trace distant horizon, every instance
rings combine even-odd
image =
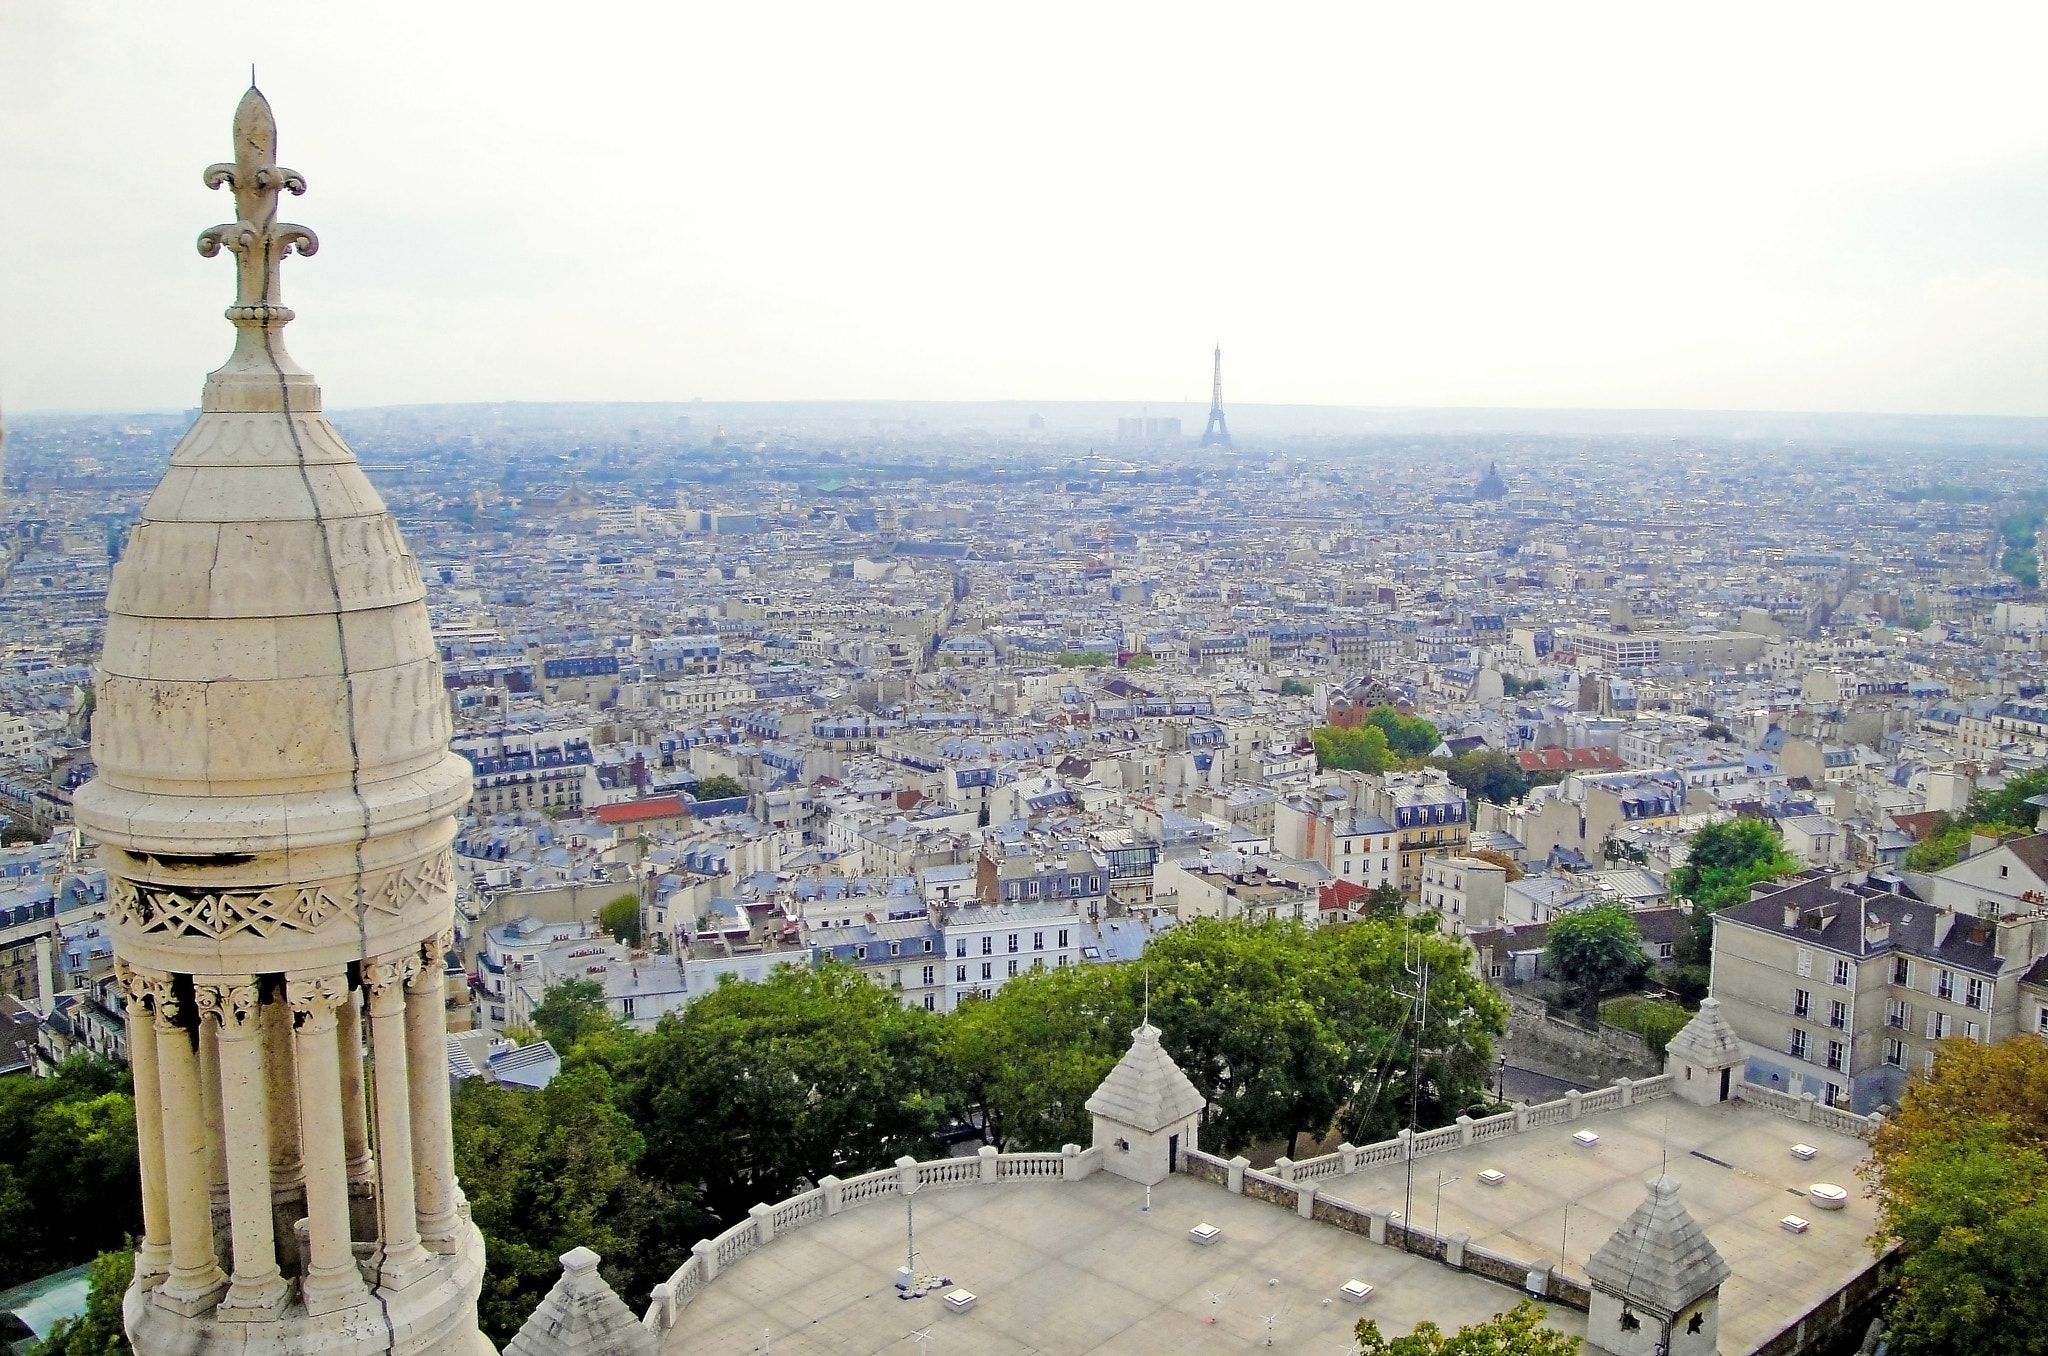
[[[1984,441],[2048,447],[2048,415],[1600,406],[1373,405],[1230,401],[1223,407],[1240,439],[1275,438],[1460,434],[1757,439],[1842,439],[1945,443]],[[1192,442],[1208,409],[1207,401],[861,398],[727,399],[694,398],[657,400],[500,399],[323,405],[326,414],[347,420],[367,417],[496,411],[524,415],[523,424],[544,424],[551,411],[671,417],[702,413],[707,422],[730,416],[766,418],[779,414],[887,420],[946,413],[1004,418],[1020,434],[1033,413],[1048,417],[1047,435],[1076,433],[1075,418],[1098,420],[1103,437],[1113,433],[1112,420],[1147,415],[1182,418],[1182,437]],[[8,424],[65,419],[189,419],[198,406],[0,408]]]

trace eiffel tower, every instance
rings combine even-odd
[[[1199,445],[1203,447],[1217,446],[1231,450],[1234,446],[1226,424],[1221,402],[1221,353],[1219,344],[1215,350],[1212,392],[1212,405],[1205,430]]]

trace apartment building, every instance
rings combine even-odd
[[[1398,771],[1360,778],[1350,784],[1360,812],[1390,825],[1393,830],[1396,873],[1395,882],[1403,892],[1412,895],[1419,891],[1424,863],[1428,858],[1464,854],[1471,828],[1467,797],[1441,769],[1431,768],[1414,771]]]
[[[2041,882],[1999,900],[1947,873],[1915,881],[1930,897],[1921,897],[1903,879],[1817,874],[1716,913],[1712,991],[1749,1050],[1749,1080],[1865,1113],[1882,1104],[1896,1104],[1908,1079],[1931,1068],[1937,1043],[1954,1037],[1991,1043],[2026,1029],[2048,1035],[2048,907]],[[1977,872],[2020,869],[2037,882],[2048,863],[2048,836],[2037,835],[1980,855]]]
[[[1418,905],[1420,911],[1438,913],[1443,929],[1455,936],[1499,926],[1504,922],[1507,869],[1492,861],[1460,855],[1428,858],[1423,864]]]

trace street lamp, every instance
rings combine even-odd
[[[1496,1103],[1505,1102],[1505,1073],[1508,1062],[1508,1055],[1503,1050],[1498,1057],[1497,1074]]]

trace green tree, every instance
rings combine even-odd
[[[1374,726],[1345,727],[1323,726],[1314,729],[1310,735],[1320,770],[1383,771],[1393,764],[1394,759],[1384,731]]]
[[[1979,791],[1973,794],[1967,818],[1973,824],[2012,825],[2015,830],[2030,830],[2037,821],[2040,812],[2037,807],[2025,803],[2030,798],[2048,793],[2048,768],[2042,768],[2010,778],[2004,788],[1994,791]]]
[[[2040,1351],[2040,1334],[2048,1328],[2048,1084],[2048,1046],[2024,1034],[1991,1046],[1961,1039],[1941,1043],[1931,1075],[1908,1084],[1898,1112],[1880,1130],[1862,1174],[1874,1180],[1879,1212],[1873,1247],[1901,1244],[1901,1276],[1887,1315],[1894,1348],[1905,1356],[1961,1351],[2007,1356]]]
[[[0,1240],[0,1288],[89,1261],[142,1233],[134,1103],[125,1072],[105,1060],[81,1054],[65,1061],[50,1079],[22,1078],[0,1080]]]
[[[1313,686],[1304,680],[1289,677],[1282,679],[1279,690],[1281,696],[1309,696],[1313,694]]]
[[[574,979],[549,987],[543,995],[542,1001],[531,1010],[530,1023],[533,1030],[568,1061],[579,1055],[587,1057],[595,1054],[619,1037],[622,1024],[609,1012],[602,983],[592,979]]]
[[[88,1275],[88,1297],[85,1311],[76,1317],[58,1320],[42,1343],[30,1347],[29,1356],[129,1356],[131,1350],[126,1339],[122,1308],[125,1293],[132,1279],[133,1252],[125,1246],[93,1258]]]
[[[1483,1324],[1462,1326],[1456,1334],[1446,1337],[1434,1323],[1426,1321],[1418,1325],[1408,1336],[1387,1340],[1372,1319],[1359,1319],[1355,1332],[1361,1356],[1577,1356],[1581,1341],[1570,1334],[1540,1326],[1545,1310],[1526,1299]]]
[[[1712,914],[1722,907],[1748,899],[1751,886],[1798,871],[1798,862],[1785,851],[1778,829],[1768,821],[1746,817],[1709,825],[1698,831],[1690,841],[1687,861],[1671,873],[1668,884],[1672,895],[1693,900],[1688,959],[1702,963],[1711,950]]]
[[[560,1275],[559,1254],[586,1245],[601,1254],[605,1278],[621,1295],[644,1295],[688,1256],[688,1244],[703,1231],[688,1189],[654,1184],[636,1170],[646,1145],[616,1101],[618,1090],[605,1068],[587,1062],[566,1069],[539,1092],[514,1091],[474,1079],[463,1082],[452,1103],[456,1169],[486,1243],[486,1277],[478,1311],[483,1331],[501,1346],[516,1332]]]
[[[1432,765],[1444,769],[1449,779],[1472,797],[1496,804],[1507,804],[1525,797],[1533,784],[1513,755],[1490,749],[1482,749],[1452,758],[1430,760]]]
[[[1365,724],[1379,729],[1383,732],[1392,751],[1401,758],[1418,759],[1430,756],[1442,741],[1437,726],[1419,717],[1403,716],[1391,705],[1380,705],[1371,709],[1365,718]]]
[[[1312,998],[1326,1015],[1346,1053],[1338,1126],[1354,1144],[1386,1139],[1404,1126],[1425,1129],[1447,1124],[1468,1107],[1486,1099],[1495,1042],[1506,1030],[1507,1006],[1472,971],[1468,946],[1438,932],[1428,920],[1403,918],[1317,931],[1309,939],[1313,963],[1307,967]],[[1408,995],[1427,996],[1421,1004]]]
[[[1549,924],[1545,961],[1552,974],[1593,998],[1627,989],[1639,979],[1648,964],[1642,954],[1639,930],[1631,912],[1620,903],[1608,903],[1563,914]]]
[[[746,795],[745,788],[735,779],[722,773],[702,778],[696,785],[693,792],[694,799],[700,802],[723,800]]]
[[[1681,1004],[1672,1001],[1630,996],[1611,1000],[1601,1007],[1602,1020],[1643,1037],[1657,1059],[1662,1060],[1669,1041],[1689,1022],[1691,1015]]]
[[[1381,884],[1371,889],[1360,902],[1356,911],[1361,918],[1386,920],[1403,918],[1406,914],[1407,900],[1398,887],[1390,884]]]
[[[1083,1104],[1121,1056],[1140,1017],[1129,966],[1071,966],[1030,972],[1005,984],[991,999],[966,1001],[946,1021],[946,1056],[960,1077],[967,1102],[983,1111],[989,1139],[1004,1151],[1052,1151],[1067,1143],[1088,1143],[1092,1121]]]
[[[888,992],[848,966],[830,962],[815,969],[780,967],[761,983],[724,982],[679,1014],[669,1013],[641,1043],[627,1073],[634,1083],[629,1108],[648,1140],[647,1172],[662,1182],[701,1184],[701,1203],[721,1221],[731,1224],[756,1203],[779,1201],[830,1174],[847,1175],[885,1166],[901,1155],[931,1156],[939,1150],[938,1134],[961,1099],[954,1072],[944,1057],[943,1019],[921,1008],[906,1009]]]
[[[635,949],[641,945],[641,912],[637,893],[626,893],[615,898],[603,906],[598,915],[599,926],[612,934],[617,941]]]

